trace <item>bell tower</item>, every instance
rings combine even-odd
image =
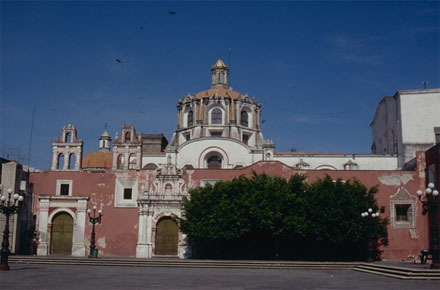
[[[63,127],[61,136],[52,142],[52,163],[51,170],[56,170],[63,171],[70,170],[77,171],[80,169],[82,156],[83,144],[82,140],[77,139],[77,132],[76,127],[70,124]]]
[[[224,63],[221,59],[218,59],[215,65],[211,67],[212,75],[212,82],[211,87],[212,89],[217,88],[221,88],[228,89],[228,73],[229,69]]]

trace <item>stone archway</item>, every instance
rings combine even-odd
[[[51,239],[50,254],[57,254],[70,255],[72,254],[73,234],[73,219],[68,213],[64,212],[60,212],[54,216],[52,223],[51,232]]]
[[[155,243],[155,255],[160,255],[177,256],[178,252],[178,227],[176,221],[171,217],[164,217],[158,221],[156,228]]]

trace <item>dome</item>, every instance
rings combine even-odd
[[[87,168],[112,168],[113,154],[112,152],[93,152],[88,154],[83,158],[82,163],[82,168],[86,169]]]
[[[198,99],[208,98],[213,96],[218,97],[222,97],[226,98],[230,97],[232,99],[238,99],[239,97],[244,98],[244,96],[239,93],[238,92],[223,88],[211,88],[213,89],[202,91],[200,92],[195,94],[195,97]]]

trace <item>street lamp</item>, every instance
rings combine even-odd
[[[439,197],[438,199],[439,191],[435,189],[434,183],[429,183],[423,194],[423,190],[418,190],[417,193],[418,196],[423,208],[422,214],[424,215],[428,212],[430,213],[431,221],[430,230],[431,228],[431,235],[430,252],[432,256],[432,261],[431,268],[436,269],[440,269],[440,257],[438,232],[437,228],[438,226],[436,216],[436,212],[439,206]],[[424,200],[421,199],[424,194]]]
[[[95,243],[95,224],[101,223],[102,211],[100,208],[98,211],[98,216],[96,216],[96,205],[94,205],[93,208],[93,216],[91,215],[91,211],[89,208],[87,211],[89,218],[89,222],[92,223],[92,232],[90,246],[90,253],[89,258],[97,258],[97,251],[95,255],[96,248]]]
[[[361,213],[361,217],[366,218],[367,218],[368,232],[368,262],[372,262],[374,261],[372,243],[372,223],[375,218],[379,216],[379,213],[377,212],[373,213],[373,209],[371,208],[367,208],[369,209],[365,212]]]
[[[6,216],[6,221],[4,230],[3,237],[1,252],[1,259],[0,270],[9,270],[8,257],[10,253],[9,248],[9,216],[14,214],[18,212],[18,202],[23,201],[24,197],[16,193],[12,194],[13,190],[9,188],[6,195],[0,195],[0,212]]]

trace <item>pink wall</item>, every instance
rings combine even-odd
[[[114,208],[115,174],[109,170],[104,173],[95,173],[83,171],[77,172],[69,171],[48,171],[40,173],[32,173],[30,181],[33,183],[35,196],[34,203],[34,213],[38,213],[38,195],[56,195],[56,181],[59,179],[72,180],[72,196],[85,196],[89,197],[87,208],[91,208],[95,205],[103,211],[102,224],[97,225],[95,229],[96,235],[96,243],[100,256],[121,256],[134,257],[136,252],[137,237],[138,233],[137,227],[138,223],[138,208]],[[85,228],[85,237],[88,254],[90,242],[92,227],[87,221]]]
[[[415,196],[417,189],[424,188],[424,167],[422,163],[420,166],[423,170],[409,171],[354,171],[312,170],[296,170],[277,161],[271,161],[269,162],[258,162],[246,168],[225,170],[201,169],[195,170],[192,179],[195,184],[199,185],[201,179],[215,179],[230,180],[241,175],[250,177],[253,171],[259,174],[264,173],[273,176],[281,176],[288,178],[295,173],[303,173],[308,176],[307,181],[312,182],[318,178],[322,178],[327,174],[334,179],[341,178],[345,180],[352,178],[356,178],[360,181],[368,188],[379,185],[379,191],[376,195],[379,207],[385,206],[385,212],[380,216],[389,218],[388,233],[389,245],[383,248],[382,259],[387,260],[405,260],[410,256],[417,257],[421,249],[428,249],[428,223],[427,216],[421,215],[422,209],[421,204],[417,200],[417,210],[416,229],[398,228],[392,228],[390,214],[390,196],[395,194],[402,186],[411,194]]]
[[[136,248],[138,232],[138,207],[132,207],[114,208],[115,181],[117,177],[132,178],[138,178],[139,194],[143,189],[147,174],[150,185],[154,178],[154,171],[136,170],[113,172],[109,170],[103,173],[82,171],[78,172],[70,171],[50,171],[39,173],[31,173],[30,180],[33,184],[35,197],[34,202],[34,213],[38,214],[38,195],[56,195],[56,179],[73,180],[72,196],[85,196],[89,197],[87,205],[89,209],[94,205],[103,210],[102,224],[96,226],[96,239],[100,256],[111,256],[134,257],[136,253]],[[258,173],[264,173],[274,176],[281,176],[288,178],[295,173],[303,173],[307,175],[310,182],[323,177],[327,174],[335,179],[340,178],[344,180],[355,177],[368,187],[379,185],[379,192],[376,196],[379,206],[385,206],[385,211],[382,216],[390,217],[390,196],[395,194],[402,185],[413,196],[418,189],[424,188],[424,156],[418,155],[419,167],[416,171],[338,171],[296,170],[277,161],[265,162],[258,162],[249,167],[238,169],[217,170],[213,169],[196,169],[192,175],[192,183],[198,186],[201,179],[215,179],[230,180],[241,175],[252,176],[252,170]],[[391,219],[388,227],[389,245],[383,248],[382,258],[386,260],[403,260],[410,256],[417,256],[420,250],[428,247],[428,223],[427,216],[421,216],[422,209],[419,202],[417,202],[417,223],[415,229],[396,229],[391,227]],[[85,238],[88,252],[92,226],[87,223],[85,229]],[[183,171],[183,177],[187,183],[189,177],[186,171]]]

